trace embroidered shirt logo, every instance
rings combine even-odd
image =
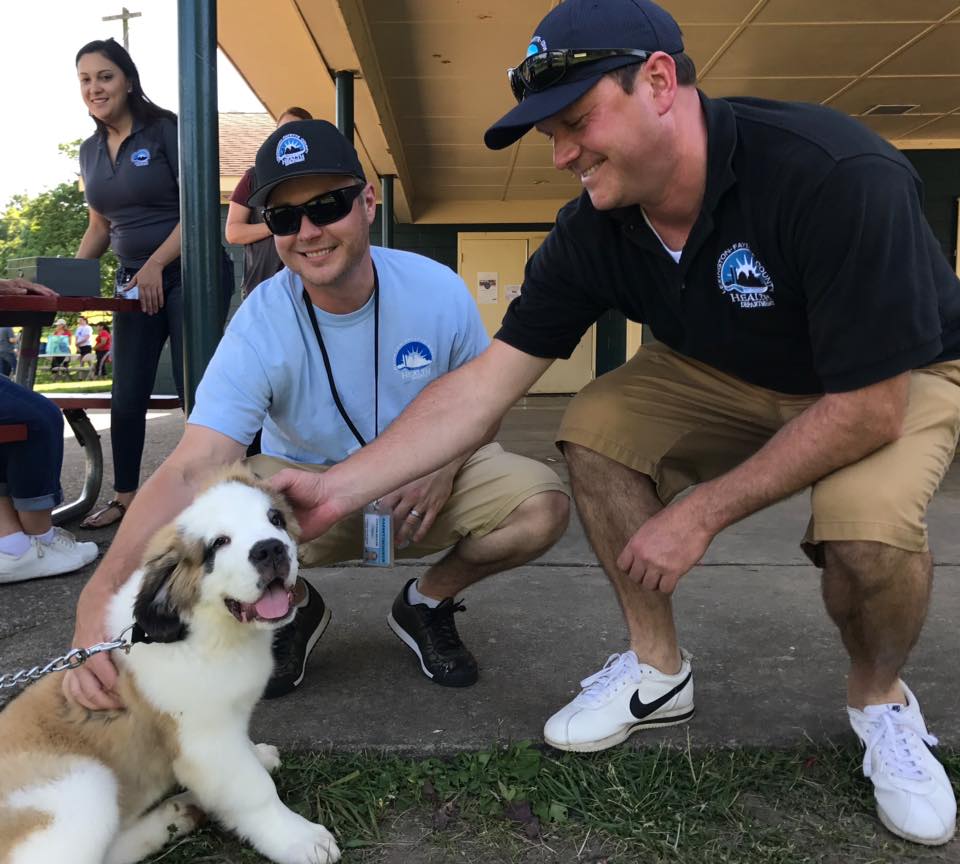
[[[547,48],[546,41],[541,37],[535,34],[532,38],[528,46],[526,54],[528,57],[540,53],[546,52]]]
[[[131,163],[137,167],[145,167],[149,165],[150,161],[150,151],[144,147],[135,151],[131,155]]]
[[[425,343],[418,341],[411,341],[404,344],[396,354],[395,367],[403,380],[413,380],[427,377],[431,374],[429,368],[433,362],[433,356],[430,349]]]
[[[309,148],[306,141],[300,136],[296,134],[287,134],[282,137],[278,143],[276,151],[276,161],[281,165],[285,167],[304,161]]]
[[[773,297],[774,285],[764,266],[746,243],[738,243],[730,247],[720,256],[717,266],[718,283],[721,290],[743,309],[775,306]]]

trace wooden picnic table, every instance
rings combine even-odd
[[[39,356],[53,357],[58,355],[40,355],[41,328],[52,324],[58,313],[94,311],[136,311],[140,309],[140,301],[98,297],[20,295],[14,296],[0,295],[0,325],[22,327],[21,340],[15,382],[33,390]],[[61,405],[64,414],[85,454],[86,470],[83,488],[78,499],[61,505],[53,511],[53,522],[58,525],[87,513],[97,501],[102,483],[103,463],[99,436],[88,418],[84,405],[93,405],[89,402],[77,404]],[[65,357],[74,355],[60,354]]]
[[[0,295],[0,325],[22,327],[20,349],[15,378],[15,382],[31,390],[34,385],[41,338],[41,329],[52,324],[58,313],[93,311],[136,311],[141,308],[138,300],[126,300],[114,298],[94,297],[19,295],[14,296]]]

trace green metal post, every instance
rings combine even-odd
[[[178,0],[178,15],[180,91],[179,140],[181,233],[182,241],[181,263],[183,278],[184,359],[186,413],[192,408],[198,384],[219,340],[224,300],[220,285],[221,240],[220,235],[217,89],[216,60],[216,0]]]
[[[596,371],[597,377],[616,368],[624,363],[626,359],[626,320],[623,314],[615,310],[609,310],[597,322]]]
[[[381,175],[381,245],[386,248],[394,248],[394,175]]]
[[[335,76],[336,96],[336,126],[352,145],[354,141],[354,73],[350,71],[338,71]]]

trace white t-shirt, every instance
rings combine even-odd
[[[91,345],[92,329],[89,325],[79,325],[76,329],[74,335],[75,343],[77,348]]]
[[[246,446],[262,426],[262,453],[308,464],[334,464],[361,447],[336,408],[317,341],[302,296],[302,279],[286,268],[262,284],[239,306],[202,378],[188,422],[216,430]],[[372,246],[371,252],[379,280],[379,346],[378,431],[382,432],[430,382],[481,353],[490,344],[475,303],[463,281],[447,266],[413,253]],[[376,434],[374,427],[374,304],[372,296],[362,309],[342,316],[314,308],[341,402],[358,431],[369,442]]]

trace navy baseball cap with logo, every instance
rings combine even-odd
[[[317,175],[339,175],[352,176],[365,183],[366,177],[355,149],[335,126],[326,120],[297,120],[284,124],[273,132],[260,147],[256,156],[254,171],[256,184],[248,199],[248,207],[263,206],[274,187],[290,178]]]
[[[606,72],[641,61],[637,55],[613,55],[590,59],[589,52],[617,49],[674,54],[684,51],[681,30],[669,13],[650,0],[564,0],[538,24],[527,48],[527,60],[540,54],[543,86],[525,87],[521,81],[510,81],[519,104],[486,131],[484,140],[487,147],[494,150],[505,148],[519,139],[537,123],[561,111],[585,94]],[[582,56],[572,63],[562,56],[550,57],[549,52],[579,52]],[[519,68],[512,73],[522,78],[527,69]]]

